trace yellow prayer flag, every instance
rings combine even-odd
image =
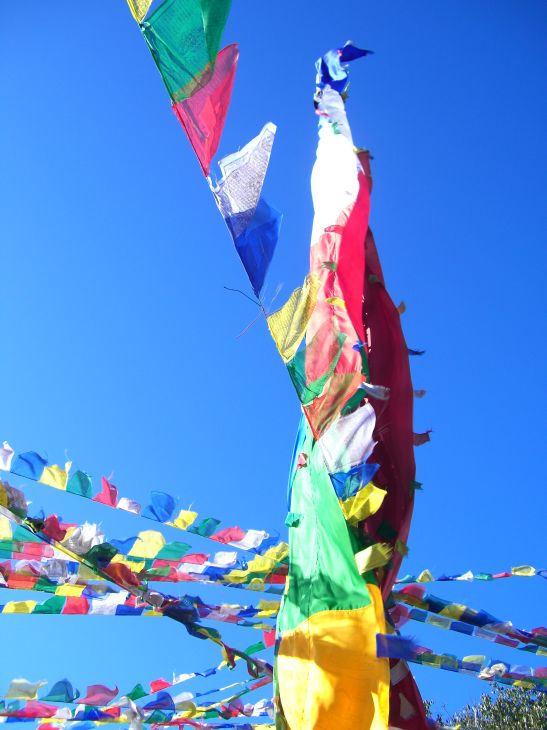
[[[288,556],[289,550],[288,544],[284,542],[281,542],[276,545],[271,547],[264,553],[264,557],[275,562],[279,562]]]
[[[59,596],[76,597],[80,597],[87,586],[83,585],[75,585],[67,583],[59,586],[56,588],[55,595]]]
[[[417,578],[417,582],[432,582],[434,581],[434,577],[428,569],[424,569]]]
[[[390,559],[393,551],[392,547],[386,543],[377,543],[355,554],[355,560],[360,574],[384,566]]]
[[[433,626],[445,629],[448,629],[450,626],[450,619],[443,616],[437,616],[433,614],[429,614],[426,619],[426,623]]]
[[[454,619],[459,620],[463,614],[468,608],[462,604],[452,603],[441,610],[438,614]]]
[[[146,567],[146,564],[145,560],[140,561],[137,559],[129,559],[125,556],[121,554],[116,554],[111,561],[111,563],[117,563],[122,564],[128,567],[133,573],[138,573]]]
[[[127,0],[131,13],[136,21],[139,23],[141,23],[145,17],[152,3],[152,0]]]
[[[11,524],[10,520],[6,517],[0,514],[0,540],[12,540],[12,531]]]
[[[172,522],[165,523],[174,527],[184,530],[186,530],[196,519],[199,513],[188,510],[181,510],[177,518]]]
[[[69,471],[72,465],[71,461],[65,462],[65,467],[64,471],[59,465],[46,466],[43,471],[38,481],[43,484],[62,490],[66,490],[69,475]]]
[[[536,575],[536,569],[532,566],[522,565],[524,566],[519,566],[511,568],[512,575],[523,577],[532,577]]]
[[[263,618],[268,617],[272,617],[277,615],[279,611],[280,605],[280,601],[272,601],[263,599],[259,601],[258,606],[259,611],[255,616]]]
[[[257,577],[255,577],[250,581],[248,585],[248,589],[256,592],[260,592],[264,591],[265,587],[265,581]]]
[[[311,275],[305,278],[303,286],[294,290],[289,299],[281,308],[267,317],[267,322],[270,333],[282,358],[285,363],[289,362],[295,354],[305,334],[311,316],[316,304],[319,281],[317,275]]]
[[[161,549],[166,543],[165,539],[162,534],[157,531],[144,531],[139,533],[138,537],[128,554],[129,557],[134,556],[146,558],[154,558]]]
[[[5,694],[5,697],[10,699],[25,700],[32,700],[36,699],[37,693],[40,688],[48,684],[48,682],[44,680],[40,680],[35,683],[22,678],[12,680]]]
[[[377,487],[371,481],[355,495],[340,503],[345,519],[351,526],[363,520],[376,513],[380,507],[387,492]]]
[[[37,605],[37,601],[32,601],[11,601],[5,604],[3,611],[3,613],[12,614],[28,614],[32,613],[33,609]]]

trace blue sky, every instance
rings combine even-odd
[[[122,494],[143,500],[151,489],[165,490],[228,525],[284,531],[286,476],[299,412],[295,395],[263,322],[235,338],[257,314],[251,303],[223,287],[249,288],[191,148],[172,113],[160,78],[123,0],[104,6],[59,0],[53,3],[6,3],[3,12],[0,206],[2,238],[2,434],[18,451],[43,449],[54,463],[68,457],[98,478],[111,473]],[[267,200],[284,213],[282,235],[270,273],[267,297],[281,283],[280,305],[305,276],[312,217],[309,177],[314,158],[316,121],[312,105],[315,57],[350,38],[377,53],[353,65],[349,112],[355,140],[375,155],[371,221],[392,298],[408,305],[403,321],[408,344],[428,351],[412,362],[414,385],[429,392],[415,407],[415,431],[434,428],[432,442],[417,451],[418,478],[425,487],[418,495],[404,572],[502,571],[521,564],[541,566],[544,517],[544,326],[546,147],[547,10],[542,2],[474,1],[268,3],[235,0],[223,41],[240,44],[241,60],[220,154],[242,147],[269,119],[279,126],[265,189]],[[71,679],[80,687],[97,682],[116,683],[119,688],[215,664],[217,652],[165,619],[2,616],[1,692],[12,677]],[[543,579],[514,579],[486,584],[438,584],[432,592],[492,612],[524,629],[542,625]],[[99,520],[110,537],[125,538],[150,524],[28,484],[34,506],[58,511],[67,520]],[[424,696],[454,709],[478,697],[487,686],[467,677],[421,668],[415,673]],[[526,655],[419,625],[409,628],[421,642],[440,652],[491,654],[514,663],[531,663]],[[233,643],[245,647],[257,638],[250,628],[224,632]]]

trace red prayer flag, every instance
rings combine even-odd
[[[210,163],[218,148],[229,106],[239,53],[237,44],[231,44],[218,53],[214,69],[204,74],[208,82],[187,99],[173,105],[173,110],[184,129],[197,156],[205,176],[209,175]]]
[[[105,477],[102,477],[102,487],[101,492],[94,497],[92,501],[95,501],[104,504],[108,506],[115,507],[117,503],[117,499],[118,495],[117,491],[117,487],[109,482]]]
[[[110,703],[118,693],[118,689],[116,686],[112,691],[105,686],[101,685],[90,685],[87,689],[87,693],[85,697],[78,700],[80,704],[100,706],[106,705]]]
[[[50,515],[45,519],[44,526],[42,530],[43,534],[47,537],[56,541],[61,542],[65,538],[66,534],[66,530],[60,524],[57,515]]]
[[[172,683],[160,678],[160,679],[150,682],[150,695],[160,691],[164,689],[172,686]]]
[[[211,535],[211,539],[222,543],[227,544],[231,542],[236,542],[241,541],[247,533],[237,526],[233,527],[225,528]]]
[[[70,614],[71,615],[86,615],[89,610],[89,604],[86,598],[82,597],[78,597],[68,596],[65,601],[65,605],[61,613],[64,615]]]

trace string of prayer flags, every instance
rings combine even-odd
[[[547,570],[537,568],[527,565],[513,567],[508,571],[504,571],[496,573],[482,572],[473,573],[469,570],[463,573],[447,575],[445,574],[435,577],[427,568],[417,575],[412,575],[408,574],[396,580],[396,584],[424,583],[435,582],[463,581],[467,582],[478,581],[488,581],[516,577],[540,577],[547,578]]]
[[[41,615],[62,615],[125,616],[161,617],[167,613],[149,608],[148,604],[135,600],[135,597],[123,592],[90,598],[76,592],[72,594],[57,594],[42,602],[31,600],[10,601],[0,605],[0,614]],[[272,625],[264,620],[254,622],[251,618],[275,618],[277,608],[271,608],[261,608],[261,606],[211,605],[204,602],[198,597],[180,596],[176,600],[188,610],[195,610],[195,620],[205,619],[263,631],[272,631]],[[35,586],[28,590],[41,590]]]
[[[4,442],[0,455],[0,470],[82,497],[115,509],[119,509],[165,525],[250,552],[261,553],[278,544],[283,545],[263,530],[250,529],[243,530],[237,526],[219,529],[221,521],[212,517],[204,517],[198,523],[198,513],[191,510],[180,510],[175,514],[177,500],[166,492],[152,491],[150,495],[150,503],[143,507],[134,499],[119,496],[117,487],[103,476],[100,491],[94,494],[92,478],[83,471],[79,470],[69,476],[71,462],[67,462],[64,469],[56,465],[49,465],[47,459],[37,452],[32,451],[16,454],[8,443]],[[7,484],[1,484],[0,492],[11,487]],[[21,502],[18,506],[19,512],[27,506]]]
[[[437,654],[421,647],[421,651],[407,661],[425,666],[469,675],[481,680],[494,682],[512,686],[544,691],[547,686],[547,667],[533,668],[521,665],[509,665],[499,660],[489,660],[483,656],[469,656],[461,658],[450,654]]]
[[[485,640],[501,645],[538,655],[547,656],[547,647],[510,638],[494,631],[474,626],[464,621],[455,619],[445,616],[429,613],[423,609],[411,608],[402,605],[398,605],[388,610],[395,628],[400,629],[410,620],[417,621],[428,625]]]
[[[547,647],[547,636],[544,636],[541,629],[537,629],[531,632],[514,627],[511,622],[501,620],[484,610],[478,610],[462,604],[456,603],[425,593],[425,586],[408,586],[392,593],[394,601],[431,613],[482,629],[488,630],[507,637],[516,642],[515,647],[520,642],[527,644],[534,643]],[[464,626],[461,633],[466,633]]]

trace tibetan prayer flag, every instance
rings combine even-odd
[[[346,500],[356,495],[358,491],[371,481],[374,475],[378,469],[380,465],[364,463],[358,466],[354,467],[347,472],[339,472],[330,475],[334,488],[339,499]]]
[[[90,685],[87,689],[85,697],[79,699],[79,704],[86,705],[93,705],[100,706],[109,704],[118,693],[118,689],[116,686],[112,691],[105,686],[101,685]]]
[[[54,465],[44,468],[39,480],[40,483],[62,490],[66,490],[67,486],[69,473],[72,462],[69,461],[65,463],[65,468],[63,469],[58,465]]]
[[[140,27],[171,98],[176,102],[186,99],[207,82],[220,47],[220,42],[232,0],[165,0]]]
[[[267,317],[267,325],[282,358],[286,364],[294,357],[303,339],[317,300],[318,278],[313,274],[307,277],[302,287],[295,289],[283,307]]]
[[[178,103],[173,103],[173,110],[186,133],[199,161],[205,176],[209,174],[211,161],[218,149],[230,101],[239,55],[237,44],[232,44],[223,49],[219,54],[214,65],[214,70],[210,70],[208,83],[202,86],[190,97]]]
[[[78,470],[73,474],[68,482],[66,489],[67,492],[87,498],[92,499],[92,481],[90,476],[81,470]]]
[[[151,503],[143,509],[141,516],[161,522],[167,522],[172,516],[175,506],[175,499],[169,494],[157,491],[153,491],[151,494]]]
[[[11,447],[7,441],[4,441],[2,446],[0,449],[0,470],[6,471],[10,471],[12,460],[14,455],[14,451]]]
[[[109,482],[104,476],[102,482],[101,492],[94,497],[93,496],[93,501],[98,502],[111,507],[115,507],[116,505],[118,496],[117,487]]]
[[[276,128],[274,124],[268,122],[259,134],[239,151],[225,157],[219,161],[222,177],[216,186],[211,183],[211,189],[218,207],[225,220],[255,293],[258,297],[277,242],[281,216],[260,197],[275,136]]]
[[[252,286],[255,295],[258,299],[262,290],[267,272],[277,245],[282,215],[272,207],[261,197],[259,201],[252,219],[249,224],[235,240],[235,247],[246,271]]]
[[[127,0],[132,14],[135,19],[140,24],[145,17],[152,3],[152,0]]]
[[[30,479],[35,481],[38,480],[48,462],[39,454],[35,452],[27,452],[18,455],[14,460],[11,467],[11,473],[17,474],[19,476]]]

